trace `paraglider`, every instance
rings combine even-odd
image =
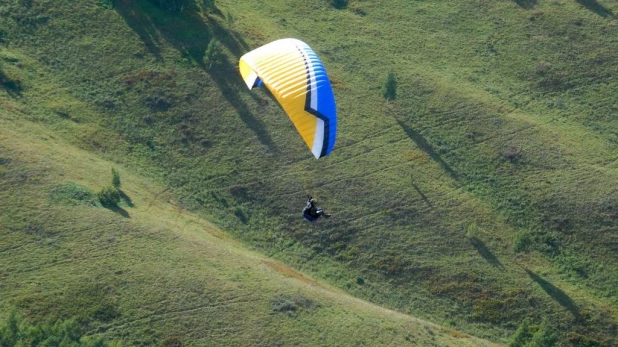
[[[247,53],[239,59],[239,71],[245,83],[250,90],[263,85],[267,87],[288,116],[316,159],[326,156],[333,150],[337,132],[337,115],[334,95],[331,84],[323,64],[314,51],[305,43],[299,40],[291,38],[287,38],[274,41]],[[303,211],[303,216],[310,221],[317,221],[322,215],[326,218],[331,216],[316,206],[315,200],[310,196]]]
[[[333,150],[337,131],[337,120],[335,99],[329,78],[323,65],[315,52],[305,43],[297,39],[287,38],[272,42],[247,53],[240,58],[239,65],[240,74],[249,89],[263,85],[267,87],[284,110],[311,151],[316,159],[326,156]]]
[[[328,219],[331,215],[325,212],[325,211],[318,207],[316,201],[310,196],[309,196],[305,207],[303,210],[303,215],[307,220],[312,221],[310,222],[316,221],[322,216]]]

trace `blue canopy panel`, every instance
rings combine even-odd
[[[314,141],[314,149],[319,151],[319,153],[313,152],[317,158],[328,155],[333,149],[336,137],[337,125],[336,107],[334,95],[329,78],[323,65],[315,52],[306,43],[298,46],[306,62],[308,84],[305,105],[305,110],[314,115],[323,122],[323,126],[316,128],[322,130],[316,132],[316,137]],[[322,137],[322,145],[318,147],[315,145]]]

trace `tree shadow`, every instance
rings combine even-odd
[[[105,208],[118,214],[125,218],[131,218],[128,212],[121,207],[117,206],[104,206]]]
[[[252,113],[248,105],[242,101],[240,94],[236,87],[245,88],[245,83],[235,69],[231,68],[231,64],[225,59],[221,64],[221,70],[210,73],[211,78],[216,82],[223,96],[228,102],[234,108],[241,119],[255,134],[260,142],[274,152],[278,152],[277,147],[273,141],[264,123]]]
[[[219,19],[211,15],[204,15],[194,1],[189,1],[183,6],[181,11],[172,13],[167,12],[147,1],[117,0],[114,7],[117,12],[121,15],[129,27],[136,32],[154,56],[160,58],[160,37],[173,46],[185,56],[190,57],[199,63],[203,64],[204,53],[211,39],[217,37],[235,57],[239,57],[250,48],[243,39],[233,31],[221,24]],[[214,12],[220,14],[219,9]]]
[[[433,208],[433,204],[430,201],[426,196],[414,182],[411,182],[412,187],[414,188],[421,197],[429,206]]]
[[[595,13],[600,16],[605,17],[615,17],[612,11],[604,6],[600,4],[595,0],[575,0],[575,1],[589,10]]]
[[[124,19],[127,24],[140,38],[149,52],[159,60],[161,60],[160,41],[159,42],[158,32],[154,23],[151,18],[144,13],[132,0],[121,0],[115,2],[114,7],[118,14]]]
[[[0,69],[0,87],[3,89],[13,98],[21,96],[22,86],[21,81],[13,79],[8,76]]]
[[[234,32],[221,24],[219,19],[211,14],[203,15],[194,1],[188,2],[180,12],[168,13],[147,1],[118,0],[115,5],[116,11],[123,17],[125,21],[139,36],[149,50],[157,59],[161,59],[161,38],[169,43],[185,57],[189,58],[201,67],[215,81],[223,96],[236,111],[244,123],[254,131],[259,141],[273,151],[277,151],[264,123],[254,116],[247,104],[243,102],[237,89],[246,87],[234,64],[224,57],[217,65],[210,68],[204,61],[205,50],[212,39],[217,38],[237,59],[249,49],[245,41]],[[215,10],[215,14],[221,15],[221,11]]]
[[[473,236],[468,239],[472,246],[474,246],[479,254],[490,264],[501,269],[504,269],[504,266],[500,262],[498,258],[488,249],[484,242],[475,236]]]
[[[529,9],[533,8],[536,4],[537,4],[538,0],[514,0],[515,3],[522,8]]]
[[[425,139],[417,132],[409,127],[401,121],[395,118],[395,120],[397,123],[407,135],[410,139],[414,141],[419,148],[425,152],[435,161],[448,173],[453,180],[459,181],[459,177],[457,173],[447,164]]]
[[[550,297],[556,301],[565,308],[571,312],[574,317],[579,318],[580,314],[579,310],[572,299],[562,290],[530,270],[529,269],[525,269],[526,272],[530,277],[532,279],[541,286],[541,287]]]
[[[131,199],[123,190],[119,189],[117,189],[122,200],[127,206],[132,208],[133,207],[135,206]]]

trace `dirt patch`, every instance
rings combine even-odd
[[[301,281],[306,283],[315,285],[320,286],[318,282],[312,279],[306,277],[299,272],[283,264],[276,262],[268,260],[264,260],[263,263],[270,268],[286,276],[295,278]]]

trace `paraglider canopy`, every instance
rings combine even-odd
[[[330,81],[323,65],[315,52],[305,43],[296,39],[288,38],[275,41],[258,48],[242,56],[239,62],[239,69],[243,79],[250,90],[263,84],[269,89],[286,113],[315,157],[320,158],[327,155],[333,150],[337,128],[336,104]]]

